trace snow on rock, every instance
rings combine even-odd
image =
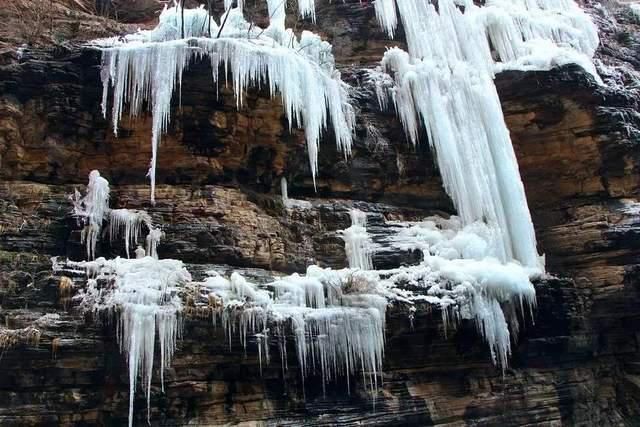
[[[80,262],[68,262],[63,266],[58,268],[84,269],[89,278],[87,287],[79,292],[74,298],[85,312],[90,312],[107,319],[117,318],[117,337],[121,351],[127,358],[129,370],[129,427],[133,421],[134,394],[139,380],[144,385],[149,403],[151,383],[154,362],[155,342],[156,334],[159,340],[161,381],[163,381],[164,369],[169,366],[176,348],[176,342],[181,332],[181,328],[179,315],[182,305],[178,293],[184,284],[191,281],[191,277],[181,261],[167,259],[159,260],[149,257],[138,259],[124,259],[118,257],[110,261],[100,257],[94,261]]]
[[[86,246],[87,258],[92,260],[95,256],[96,243],[101,230],[103,222],[109,210],[109,183],[105,178],[101,177],[98,170],[92,170],[89,175],[89,182],[87,185],[85,195],[82,197],[76,189],[71,200],[73,204],[73,214],[84,226],[81,236],[82,241]]]
[[[270,26],[263,30],[245,21],[240,9],[229,9],[221,19],[226,22],[224,27],[217,25],[203,8],[185,10],[184,38],[178,7],[165,8],[155,29],[117,38],[95,40],[93,44],[102,50],[103,111],[106,117],[110,86],[113,93],[111,112],[115,133],[127,102],[131,116],[139,115],[146,100],[153,115],[152,136],[152,156],[149,174],[151,185],[151,200],[155,198],[155,177],[158,147],[162,133],[166,130],[170,120],[171,102],[174,92],[181,87],[183,73],[193,61],[210,59],[214,84],[231,78],[238,108],[242,108],[244,91],[249,87],[268,87],[271,96],[280,96],[290,126],[304,126],[313,180],[317,174],[317,156],[321,134],[330,120],[338,148],[346,155],[350,154],[355,112],[349,103],[348,88],[340,79],[340,73],[336,70],[330,45],[314,34],[304,30],[298,39],[292,31],[284,29],[284,6],[268,1],[272,17]],[[299,2],[301,13],[312,16],[313,0]],[[220,32],[220,38],[209,38],[209,25],[213,36]],[[219,75],[223,69],[224,77]]]

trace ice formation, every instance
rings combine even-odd
[[[372,255],[373,243],[367,232],[366,227],[367,218],[365,213],[357,209],[350,210],[351,226],[346,229],[341,231],[341,235],[345,243],[345,250],[348,262],[350,268],[355,268],[365,270],[370,270],[373,268],[372,263]]]
[[[339,377],[345,377],[349,382],[349,377],[361,371],[365,383],[373,389],[377,386],[382,367],[384,348],[384,325],[387,299],[376,293],[375,287],[367,281],[361,282],[357,271],[323,269],[311,265],[304,276],[295,274],[261,285],[251,283],[236,272],[229,278],[214,274],[201,283],[202,304],[214,299],[220,302],[216,307],[215,318],[219,317],[229,340],[236,334],[246,349],[248,335],[253,335],[258,343],[261,365],[263,357],[269,362],[269,339],[277,340],[284,369],[286,369],[286,333],[290,329],[294,339],[300,369],[302,376],[317,373],[321,375],[324,384]]]
[[[92,260],[95,256],[96,243],[109,208],[109,183],[105,178],[101,177],[99,171],[93,169],[89,175],[89,182],[86,188],[86,193],[83,198],[76,189],[72,199],[73,207],[73,214],[84,226],[81,236],[82,241],[86,246],[87,258]]]
[[[404,27],[411,56],[418,59],[442,59],[450,67],[461,59],[489,72],[511,69],[532,70],[548,69],[568,63],[576,63],[582,66],[595,77],[599,79],[591,60],[599,43],[597,28],[588,15],[572,0],[489,0],[478,6],[471,0],[450,0],[435,2],[416,0],[381,0],[375,2],[376,15],[381,26],[392,37],[397,25],[396,3]]]
[[[382,108],[386,105],[386,96],[391,97],[410,140],[416,144],[421,124],[425,127],[431,145],[435,150],[444,185],[465,225],[482,220],[494,227],[498,236],[497,258],[504,262],[515,260],[528,267],[542,266],[537,251],[534,231],[518,167],[493,80],[494,72],[505,68],[544,69],[560,63],[562,58],[567,62],[577,62],[597,76],[590,59],[599,43],[595,26],[573,1],[523,1],[490,0],[478,7],[471,1],[440,0],[437,4],[420,0],[385,0],[376,3],[376,12],[382,26],[391,35],[397,26],[396,5],[407,37],[408,52],[395,48],[387,50],[382,61],[382,70],[371,74],[377,89]]]
[[[192,303],[209,311],[216,324],[219,320],[230,342],[236,336],[246,349],[248,341],[256,342],[261,366],[270,361],[270,343],[276,341],[286,370],[287,332],[292,334],[302,377],[318,372],[325,383],[342,375],[348,379],[360,371],[366,383],[375,388],[381,374],[385,335],[385,311],[389,302],[428,303],[440,307],[446,330],[463,320],[472,320],[488,345],[494,365],[506,368],[511,351],[512,336],[517,336],[521,318],[535,306],[535,291],[530,280],[543,272],[522,182],[493,80],[494,74],[505,69],[544,69],[570,62],[578,63],[598,79],[590,59],[599,43],[594,25],[572,0],[488,0],[480,6],[469,0],[375,0],[375,12],[382,27],[393,37],[400,17],[407,39],[408,53],[394,47],[385,54],[381,68],[371,73],[382,108],[392,101],[410,140],[415,144],[422,125],[435,152],[445,187],[459,212],[459,217],[426,219],[419,222],[387,222],[393,233],[373,243],[363,211],[351,210],[351,226],[341,232],[350,268],[338,270],[309,266],[305,275],[292,274],[264,284],[253,283],[236,272],[227,277],[214,272],[203,282],[193,282],[179,260],[157,260],[157,244],[162,235],[144,211],[108,210],[108,183],[94,170],[84,199],[76,194],[73,213],[85,222],[88,257],[95,256],[95,240],[107,215],[110,220],[110,237],[123,234],[128,255],[131,242],[135,247],[143,223],[149,230],[145,250],[137,246],[135,259],[118,259],[66,264],[75,272],[85,268],[92,279],[78,297],[84,310],[117,315],[119,344],[128,359],[130,387],[130,425],[137,381],[143,381],[149,399],[156,331],[159,335],[161,374],[171,361],[180,331],[180,313],[184,308],[178,295],[185,286],[196,293]],[[247,22],[242,15],[242,1],[226,0],[220,27],[204,9],[184,9],[184,28],[177,7],[163,10],[157,28],[117,39],[96,41],[103,52],[103,112],[107,112],[109,93],[113,91],[111,110],[115,132],[127,103],[130,115],[138,115],[147,102],[153,116],[152,155],[150,171],[152,201],[159,141],[169,122],[173,95],[182,83],[182,75],[191,62],[207,58],[211,63],[214,84],[230,78],[239,109],[243,103],[243,94],[249,86],[268,87],[271,96],[279,95],[290,126],[304,126],[312,174],[316,177],[318,146],[321,134],[330,120],[338,147],[347,155],[350,151],[354,117],[346,89],[335,67],[331,46],[312,33],[303,32],[299,38],[285,27],[285,1],[266,0],[271,24],[263,30]],[[378,244],[397,250],[420,250],[424,256],[420,264],[387,270],[373,270],[372,255]],[[288,209],[313,207],[310,203],[288,198],[286,178],[281,181],[282,202]],[[298,12],[315,20],[314,0],[299,0]],[[55,271],[65,268],[54,262]]]
[[[157,259],[158,257],[157,248],[160,241],[164,234],[161,229],[150,226],[148,234],[146,238],[146,253],[147,255]]]
[[[93,42],[102,49],[103,111],[106,117],[109,91],[113,87],[112,114],[113,126],[116,133],[126,102],[131,116],[139,115],[146,100],[153,116],[152,135],[152,157],[149,173],[151,184],[151,200],[155,198],[155,177],[158,147],[162,133],[166,130],[170,119],[171,103],[175,90],[181,86],[183,73],[191,62],[208,58],[211,64],[213,81],[218,84],[222,78],[228,82],[230,73],[238,108],[242,107],[244,93],[248,87],[267,87],[271,96],[279,95],[290,127],[297,125],[304,126],[311,170],[314,181],[317,171],[317,155],[321,134],[330,120],[337,145],[346,155],[350,154],[354,119],[354,113],[348,98],[347,86],[340,80],[340,73],[336,70],[330,45],[311,32],[303,31],[299,38],[290,30],[284,29],[284,1],[268,0],[271,24],[264,30],[248,23],[244,18],[240,9],[229,9],[221,19],[226,22],[224,27],[217,25],[203,8],[184,10],[184,27],[177,7],[164,9],[156,28],[119,38],[104,39]],[[312,15],[313,0],[298,1],[302,15]],[[218,38],[208,37],[209,25],[213,35],[220,33]]]
[[[125,259],[117,258],[110,261],[100,257],[94,261],[76,263],[68,262],[63,268],[85,269],[90,278],[86,289],[81,291],[76,297],[84,310],[111,319],[115,317],[117,321],[117,337],[121,351],[127,358],[129,370],[129,427],[133,421],[133,406],[136,387],[139,381],[145,386],[147,400],[149,404],[154,359],[156,332],[159,340],[161,381],[163,382],[164,369],[169,366],[176,348],[177,339],[181,332],[179,315],[182,305],[178,293],[183,284],[191,281],[191,277],[180,261],[174,260],[158,260],[151,257],[146,257],[139,259]]]
[[[282,177],[280,182],[281,186],[281,197],[284,205],[288,201],[289,197],[288,196],[288,185],[287,181],[285,177]]]
[[[139,233],[142,231],[143,224],[149,230],[153,229],[151,218],[148,213],[144,211],[123,209],[114,209],[109,211],[109,235],[112,242],[122,234],[125,244],[125,249],[128,259],[130,254],[130,244],[137,246]]]
[[[140,259],[122,259],[106,260],[100,257],[94,261],[77,262],[52,260],[54,272],[73,275],[86,274],[89,279],[86,287],[74,297],[81,309],[106,319],[117,319],[117,337],[121,351],[127,357],[129,369],[130,404],[129,421],[131,426],[135,391],[138,383],[143,384],[149,402],[157,330],[160,352],[160,373],[162,382],[164,369],[169,366],[181,331],[180,317],[184,309],[180,296],[191,289],[191,302],[210,309],[215,325],[220,320],[230,345],[236,336],[245,348],[250,340],[255,340],[258,345],[260,364],[269,363],[269,342],[277,342],[281,357],[282,369],[286,371],[287,335],[292,335],[303,380],[309,375],[320,374],[324,384],[339,377],[346,377],[348,385],[350,376],[361,373],[365,384],[375,391],[382,371],[385,316],[387,300],[369,279],[366,272],[347,269],[337,271],[310,266],[305,275],[292,274],[264,284],[252,283],[236,272],[227,278],[212,271],[204,282],[193,282],[182,262],[175,260],[157,260],[148,256]]]
[[[310,201],[289,198],[288,193],[288,186],[286,178],[282,177],[280,182],[281,186],[281,196],[284,207],[288,210],[302,210],[311,209],[312,205]]]
[[[514,262],[501,262],[495,256],[500,247],[493,228],[481,221],[466,225],[457,217],[446,219],[435,217],[418,222],[389,221],[383,229],[386,234],[374,245],[366,227],[366,213],[355,209],[350,211],[352,226],[342,232],[348,247],[350,240],[356,253],[349,255],[351,268],[337,270],[310,265],[304,275],[295,274],[276,278],[266,283],[253,283],[235,271],[228,278],[212,270],[204,281],[194,283],[181,261],[153,259],[139,246],[135,253],[143,258],[61,263],[53,259],[53,271],[70,275],[86,274],[89,278],[87,287],[74,297],[84,311],[117,318],[118,341],[122,352],[128,358],[130,389],[130,425],[132,421],[134,394],[138,383],[144,384],[149,403],[156,331],[159,338],[161,383],[165,367],[170,364],[180,332],[180,320],[184,312],[206,313],[212,317],[214,325],[221,324],[230,346],[236,338],[246,349],[250,341],[256,344],[261,368],[270,362],[272,343],[279,349],[283,370],[287,369],[287,336],[292,337],[303,382],[308,375],[321,375],[323,385],[343,376],[349,388],[352,376],[361,374],[365,385],[374,394],[381,378],[385,339],[385,313],[389,303],[417,304],[423,302],[440,307],[446,332],[465,319],[473,321],[489,348],[494,365],[506,369],[511,351],[512,334],[516,338],[519,328],[519,312],[522,317],[535,306],[535,292],[529,280],[540,271]],[[372,270],[370,253],[381,246],[396,250],[421,250],[425,258],[419,264],[387,270]],[[187,294],[187,307],[182,303]]]
[[[130,244],[137,245],[139,236],[144,226],[149,231],[146,238],[147,254],[157,259],[157,247],[163,234],[159,228],[154,228],[152,220],[149,214],[143,210],[109,209],[109,182],[100,175],[99,171],[94,170],[89,173],[89,182],[86,188],[86,193],[84,197],[76,190],[71,200],[73,205],[73,214],[84,226],[81,236],[82,241],[86,246],[88,260],[95,259],[96,243],[105,220],[109,222],[109,236],[110,242],[123,237],[127,259],[130,255]]]
[[[480,221],[465,226],[459,217],[448,218],[432,217],[419,222],[388,222],[396,231],[385,237],[385,244],[398,250],[420,250],[423,254],[423,261],[418,265],[377,272],[384,288],[394,290],[406,285],[426,289],[426,294],[401,294],[396,297],[415,302],[422,300],[441,307],[445,331],[464,318],[474,321],[480,334],[487,343],[491,352],[493,363],[503,369],[507,367],[511,349],[510,329],[515,339],[520,327],[519,316],[531,315],[536,304],[535,291],[530,279],[541,275],[538,268],[528,268],[516,262],[501,262],[496,256],[500,246],[495,229]]]

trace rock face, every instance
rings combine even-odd
[[[381,219],[411,219],[454,212],[426,143],[412,148],[393,112],[380,112],[362,71],[380,58],[386,39],[377,29],[372,6],[353,2],[319,5],[318,21],[334,45],[346,80],[362,88],[357,93],[359,116],[353,156],[346,160],[336,151],[329,134],[321,146],[317,192],[312,186],[302,131],[288,129],[279,103],[258,90],[247,93],[245,107],[238,111],[230,91],[222,87],[218,98],[206,65],[196,63],[185,77],[180,104],[176,103],[170,128],[159,149],[157,203],[151,207],[145,176],[151,152],[149,116],[123,121],[116,138],[100,111],[99,54],[79,48],[5,53],[0,70],[0,320],[11,331],[35,325],[42,331],[38,344],[25,342],[0,351],[0,423],[5,424],[124,424],[127,416],[128,384],[126,364],[119,352],[113,327],[77,315],[69,292],[52,272],[49,256],[83,257],[78,227],[70,217],[69,193],[85,183],[89,170],[98,169],[112,183],[112,207],[145,208],[167,234],[159,248],[160,257],[183,259],[192,271],[243,269],[259,278],[277,272],[302,271],[311,263],[342,268],[345,263],[344,244],[335,231],[349,226],[348,210],[355,205]],[[345,383],[332,384],[323,395],[320,378],[308,378],[302,386],[293,350],[285,373],[276,359],[261,374],[254,347],[245,353],[237,341],[230,349],[222,331],[212,327],[209,320],[187,318],[182,342],[171,367],[165,375],[165,393],[157,382],[152,383],[151,420],[153,425],[216,424],[249,422],[279,425],[431,424],[512,425],[615,425],[638,422],[640,415],[640,373],[639,192],[638,107],[632,91],[597,85],[576,67],[566,67],[542,73],[505,72],[496,81],[520,166],[539,241],[553,277],[537,282],[538,305],[534,321],[521,330],[510,368],[503,373],[492,367],[486,348],[470,324],[445,338],[439,314],[421,309],[411,324],[401,306],[389,309],[383,385],[377,401],[371,403],[357,377],[348,394]],[[290,197],[311,199],[312,210],[287,210],[281,203],[278,184],[283,176],[288,179]],[[388,268],[411,260],[412,253],[374,258],[376,265]],[[122,248],[100,241],[99,254],[122,255]],[[136,423],[146,422],[142,393],[136,400]],[[604,62],[613,56],[606,48],[599,53]]]

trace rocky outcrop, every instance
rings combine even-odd
[[[230,91],[222,87],[217,98],[206,64],[195,64],[186,76],[180,101],[176,100],[171,126],[159,149],[157,203],[151,206],[145,176],[150,156],[150,121],[147,116],[122,121],[117,138],[100,111],[99,55],[93,51],[77,48],[4,53],[0,74],[0,322],[10,331],[36,325],[41,332],[39,343],[21,342],[0,351],[0,419],[3,424],[124,424],[127,412],[128,384],[126,364],[118,350],[113,328],[77,314],[69,291],[51,271],[49,256],[83,257],[77,224],[70,216],[68,194],[85,183],[90,169],[99,169],[113,186],[112,207],[145,208],[167,234],[159,248],[160,257],[182,258],[196,275],[212,267],[225,272],[238,269],[258,279],[280,272],[300,271],[311,263],[342,268],[345,264],[344,245],[336,231],[349,225],[348,210],[354,205],[374,214],[372,227],[384,227],[384,219],[410,219],[454,212],[426,144],[410,146],[394,113],[381,113],[360,69],[376,62],[387,43],[375,27],[372,9],[357,2],[320,5],[324,34],[332,39],[346,79],[362,88],[356,93],[359,111],[353,157],[344,160],[327,135],[321,146],[317,192],[312,184],[302,131],[288,129],[278,101],[257,90],[247,93],[245,107],[238,111]],[[242,423],[354,425],[364,420],[370,424],[577,425],[617,425],[638,420],[640,300],[638,245],[640,225],[637,100],[621,89],[600,87],[577,68],[567,67],[546,72],[500,74],[496,81],[518,159],[538,237],[551,277],[537,282],[538,305],[534,319],[521,330],[510,368],[503,373],[492,367],[487,351],[471,324],[465,324],[445,337],[440,314],[422,306],[412,320],[401,306],[389,309],[383,386],[373,403],[356,377],[349,395],[345,383],[333,383],[323,395],[320,378],[307,378],[302,386],[293,350],[285,373],[277,356],[261,374],[253,342],[245,353],[237,341],[230,348],[221,330],[213,327],[210,320],[188,317],[176,357],[165,375],[165,394],[155,380],[151,390],[151,421],[158,425]],[[280,178],[289,180],[289,196],[311,200],[313,209],[285,209],[278,194]],[[389,267],[415,260],[413,253],[375,257],[376,266]],[[122,248],[102,240],[98,251],[105,255],[122,254]],[[137,421],[146,420],[143,395],[136,399]]]

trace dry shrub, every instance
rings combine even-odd
[[[55,360],[57,358],[57,354],[61,343],[61,339],[59,338],[54,338],[52,341],[51,346],[52,344],[52,358]]]
[[[0,351],[4,352],[6,350],[11,349],[19,345],[36,345],[39,343],[41,334],[40,330],[32,326],[20,329],[10,329],[0,328]]]
[[[53,0],[15,0],[9,4],[14,13],[21,19],[14,21],[15,29],[19,38],[30,45],[38,43],[46,33],[53,33]]]
[[[346,281],[343,282],[342,287],[342,292],[345,294],[360,294],[367,293],[371,292],[372,288],[372,284],[365,276],[354,273],[349,276]]]
[[[215,312],[220,311],[223,307],[223,303],[222,299],[217,296],[213,294],[209,294],[208,297],[208,306],[210,307],[211,311]]]
[[[65,276],[61,276],[59,280],[58,287],[58,295],[59,301],[62,306],[64,310],[67,310],[70,303],[73,289],[73,281],[69,277]]]

